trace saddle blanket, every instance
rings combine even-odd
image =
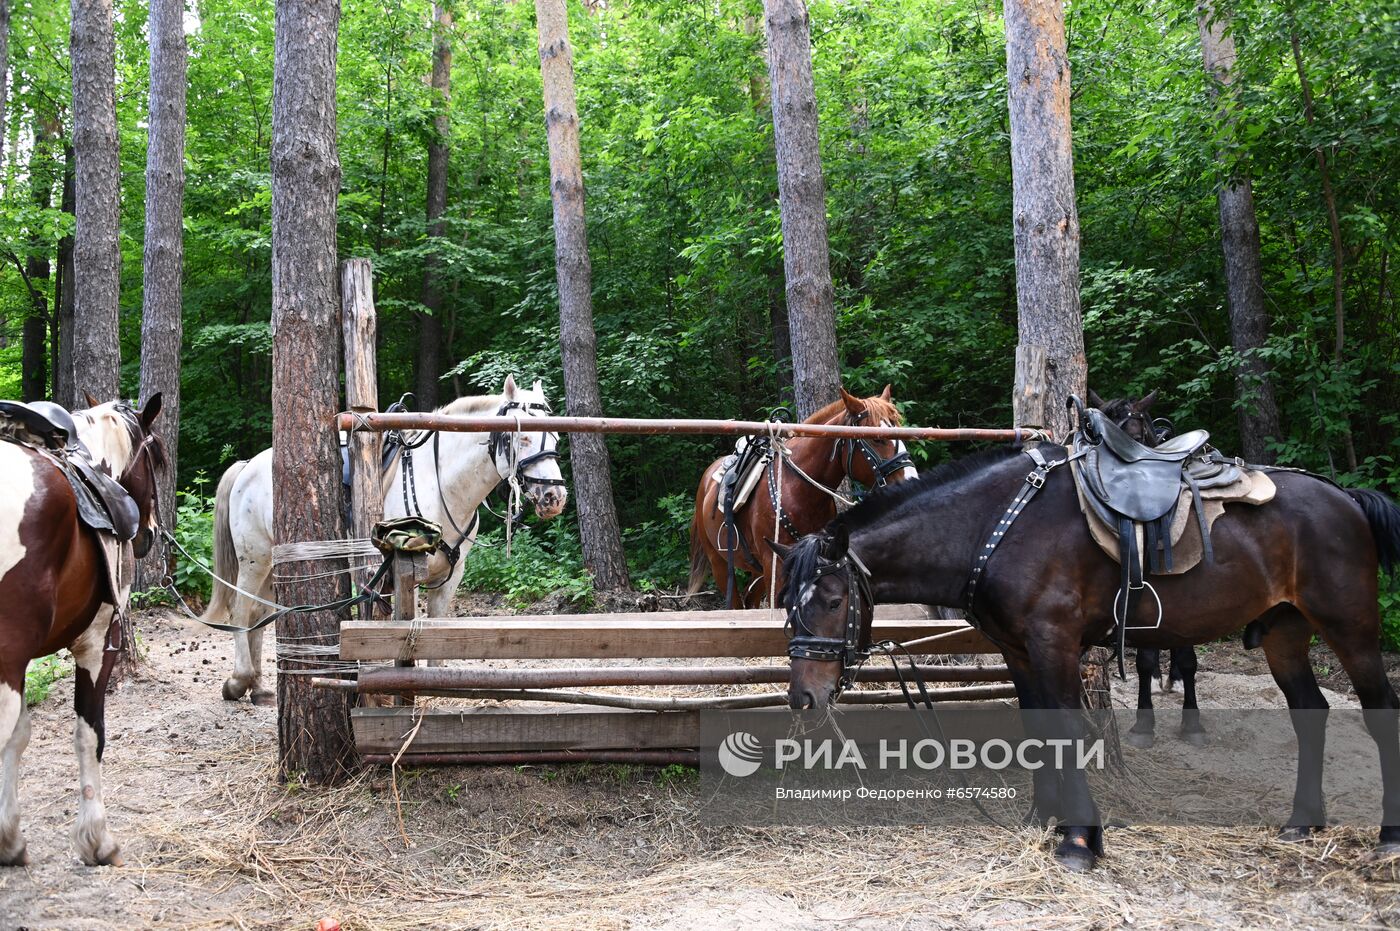
[[[1200,489],[1208,530],[1224,511],[1227,503],[1261,505],[1272,501],[1276,493],[1276,485],[1265,472],[1241,469],[1241,478],[1229,485]],[[1182,486],[1170,531],[1173,565],[1171,571],[1152,573],[1159,575],[1181,575],[1201,563],[1203,552],[1200,528],[1194,510],[1191,489]],[[1097,544],[1116,562],[1121,558],[1118,537],[1114,529],[1100,518],[1085,498],[1080,482],[1076,481],[1075,486],[1080,508],[1084,514],[1091,534]],[[1146,552],[1141,523],[1135,525],[1139,553]],[[1070,467],[1077,470],[1080,464],[1073,460]]]

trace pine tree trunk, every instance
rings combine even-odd
[[[836,343],[834,296],[829,264],[824,185],[818,139],[818,116],[811,62],[810,25],[805,0],[764,0],[779,195],[794,389],[798,419],[804,419],[839,397],[840,374]]]
[[[427,207],[426,212],[429,237],[438,241],[445,231],[441,218],[446,209],[450,143],[450,92],[452,15],[441,2],[434,5],[435,28],[431,86],[436,96],[432,135],[428,147]],[[418,315],[417,399],[421,409],[431,409],[439,405],[441,362],[443,295],[440,279],[442,262],[434,244],[426,256],[422,290],[422,302],[428,312]]]
[[[1086,396],[1087,372],[1079,297],[1079,233],[1074,184],[1070,108],[1070,73],[1061,0],[1003,0],[1006,31],[1013,197],[1013,217],[1018,313],[1018,344],[1013,409],[1016,425],[1049,428],[1057,438],[1067,436],[1072,426],[1066,404],[1069,395]],[[1109,708],[1109,650],[1093,647],[1086,655],[1081,672],[1088,708]]]
[[[150,45],[150,86],[146,189],[140,401],[144,401],[159,391],[163,398],[161,433],[167,446],[168,466],[159,479],[160,520],[163,527],[174,528],[176,508],[176,478],[180,417],[180,387],[182,324],[183,215],[186,69],[186,44],[183,21],[185,0],[150,0],[148,26]],[[138,589],[148,588],[158,583],[168,570],[162,557],[165,547],[156,547],[138,568]]]
[[[115,71],[112,0],[71,0],[71,55],[75,181],[75,230],[72,289],[75,297],[72,370],[76,396],[88,392],[102,402],[120,397],[119,274],[120,177],[115,102]]]
[[[56,312],[51,340],[51,350],[54,354],[53,377],[54,386],[53,399],[68,410],[78,407],[78,396],[73,368],[75,316],[74,261],[74,240],[71,235],[60,238],[57,256],[58,273],[55,291]],[[74,172],[75,156],[71,145],[64,145],[65,163],[61,209],[70,215],[74,214],[76,198]]]
[[[37,285],[50,279],[52,268],[48,255],[40,252],[43,244],[34,240],[26,263],[25,276],[31,284],[31,310],[23,325],[22,349],[21,396],[24,401],[40,400],[48,397],[48,360],[46,337],[50,313],[48,297]],[[36,115],[34,127],[34,145],[30,155],[29,174],[35,207],[42,211],[51,208],[53,182],[51,145],[62,130],[55,118]]]
[[[336,77],[339,0],[277,0],[275,10],[272,169],[272,270],[274,543],[343,538],[342,495],[336,434],[330,424],[339,406],[340,320],[337,284],[336,205],[341,172],[336,145]],[[298,660],[278,657],[279,759],[281,775],[322,783],[343,780],[356,765],[346,692],[312,688],[308,676],[287,673],[308,666]],[[344,568],[322,562],[292,562],[277,566],[276,597],[284,605],[326,603],[344,596],[348,589],[345,575],[315,578],[328,569]],[[339,621],[335,612],[316,611],[286,614],[276,622],[278,644],[338,643]]]
[[[591,265],[588,251],[576,97],[565,0],[536,0],[539,48],[550,166],[557,277],[560,308],[560,338],[568,415],[573,416],[601,416],[602,408],[597,377],[596,344],[591,302]],[[625,590],[629,582],[610,478],[610,457],[602,434],[576,434],[570,437],[570,454],[584,560],[598,591]]]
[[[1233,348],[1244,358],[1236,379],[1236,397],[1243,455],[1248,461],[1270,465],[1274,460],[1267,441],[1279,436],[1279,421],[1269,365],[1258,354],[1268,340],[1271,321],[1264,299],[1260,234],[1253,201],[1252,182],[1246,170],[1233,165],[1217,195],[1228,296],[1228,310]],[[1218,105],[1218,117],[1232,136],[1238,123],[1237,103],[1232,85],[1236,50],[1228,15],[1216,13],[1212,0],[1205,0],[1196,7],[1203,59],[1210,96]],[[1231,157],[1223,151],[1219,156],[1222,160]]]

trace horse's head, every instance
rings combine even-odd
[[[1091,388],[1087,393],[1090,405],[1104,412],[1108,419],[1118,426],[1131,438],[1149,447],[1156,447],[1170,430],[1170,424],[1164,422],[1166,428],[1162,429],[1147,413],[1157,398],[1156,390],[1139,399],[1122,398],[1104,402]]]
[[[777,598],[787,612],[786,626],[790,637],[788,650],[791,661],[788,698],[792,709],[827,709],[850,683],[850,675],[869,652],[874,606],[868,574],[858,558],[850,552],[847,529],[838,521],[822,532],[806,536],[790,546],[768,542],[783,560],[785,583]]]
[[[98,403],[89,395],[86,399],[90,406],[75,417],[80,437],[97,461],[98,466],[104,468],[118,481],[137,504],[140,517],[139,528],[132,544],[138,559],[147,555],[160,528],[157,477],[168,466],[165,445],[152,426],[162,407],[162,396],[157,392],[139,410],[126,401]]]
[[[917,472],[902,441],[885,439],[843,438],[838,441],[832,455],[840,455],[844,452],[847,475],[869,488],[892,484],[916,477]],[[887,384],[881,394],[860,399],[841,388],[841,402],[845,409],[844,422],[850,425],[891,427],[903,425],[902,416],[891,400],[891,386]]]
[[[558,463],[557,433],[543,431],[529,432],[524,423],[532,418],[548,416],[552,413],[539,380],[528,390],[519,387],[512,376],[507,376],[502,393],[502,405],[498,411],[499,415],[516,417],[522,422],[521,432],[498,432],[491,435],[490,446],[497,471],[505,482],[519,482],[526,498],[533,503],[537,517],[548,519],[558,516],[563,510],[567,501],[567,492]]]

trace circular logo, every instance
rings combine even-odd
[[[750,733],[741,731],[732,733],[722,742],[718,749],[718,758],[722,768],[728,774],[735,777],[747,777],[756,772],[762,764],[763,752],[759,739]]]

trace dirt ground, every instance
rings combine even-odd
[[[32,866],[0,871],[0,929],[311,929],[322,916],[336,916],[346,929],[472,928],[789,929],[1120,928],[1355,928],[1400,926],[1400,869],[1371,860],[1372,830],[1335,828],[1302,845],[1281,845],[1268,830],[1115,829],[1108,832],[1108,856],[1094,873],[1076,877],[1053,867],[1050,838],[1038,830],[974,826],[955,829],[722,829],[701,824],[694,812],[696,781],[681,771],[619,766],[448,768],[399,772],[402,830],[387,769],[377,768],[334,790],[279,785],[275,780],[276,710],[223,702],[218,686],[231,667],[231,643],[170,615],[146,613],[137,622],[149,655],[145,673],[109,698],[105,780],[109,819],[127,861],[120,869],[79,865],[67,839],[76,805],[76,766],[72,750],[71,677],[34,710],[34,736],[26,757],[20,795]],[[1202,654],[1202,705],[1280,706],[1279,695],[1252,655],[1223,644]]]

